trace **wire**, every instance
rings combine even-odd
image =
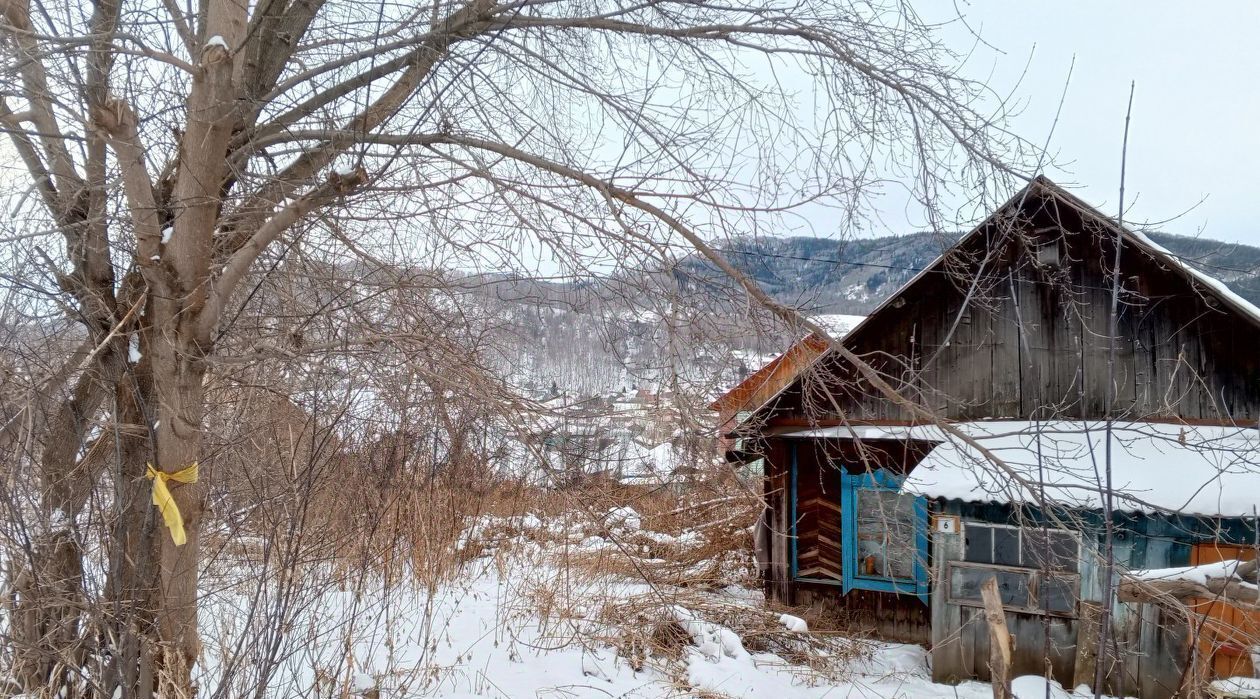
[[[722,249],[717,249],[724,254],[795,260],[844,266],[867,267],[901,271],[907,271],[916,273],[924,271],[927,267],[900,266],[875,263],[802,256],[765,252],[760,252],[735,249]],[[949,273],[945,270],[929,270],[935,272]]]

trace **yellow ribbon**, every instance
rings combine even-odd
[[[166,472],[155,469],[151,463],[146,465],[146,477],[153,481],[152,502],[159,510],[163,517],[165,524],[170,531],[175,545],[180,546],[186,544],[186,535],[181,513],[167,485],[168,480],[183,484],[195,483],[198,479],[198,463],[194,462],[189,466],[177,472]]]

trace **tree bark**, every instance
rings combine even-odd
[[[246,31],[247,5],[240,0],[223,0],[204,3],[205,24],[200,40],[198,69],[187,99],[187,130],[181,142],[179,168],[173,191],[173,233],[160,258],[172,278],[172,295],[153,299],[147,317],[153,323],[145,330],[154,390],[148,405],[156,406],[156,469],[167,472],[179,471],[200,460],[204,405],[205,355],[210,351],[210,330],[201,323],[211,272],[213,237],[221,206],[221,186],[226,177],[226,152],[235,110],[234,61],[230,51],[240,48]],[[168,531],[157,531],[159,571],[157,694],[164,697],[194,696],[190,672],[200,652],[197,628],[198,560],[204,493],[203,483],[171,484],[171,492],[182,516],[187,543],[176,547]]]
[[[156,532],[160,553],[160,604],[158,626],[161,641],[158,691],[160,695],[176,697],[194,693],[191,683],[191,669],[200,652],[197,628],[198,554],[200,548],[200,527],[204,502],[204,487],[202,483],[181,484],[172,482],[170,488],[183,520],[187,541],[182,547],[175,544],[169,531],[159,525]],[[155,370],[155,385],[162,387],[158,392],[157,467],[168,472],[181,470],[200,459],[202,442],[201,425],[203,408],[205,368],[200,361],[178,356],[176,347],[168,346],[155,352],[156,362],[163,367]]]
[[[103,686],[108,696],[117,696],[121,699],[150,699],[155,689],[155,651],[160,640],[155,612],[160,607],[157,537],[161,532],[151,504],[149,482],[144,478],[145,464],[153,460],[151,435],[119,431],[108,437],[117,448],[113,482],[116,517],[110,528],[109,570],[106,589],[108,629],[115,642],[109,664],[104,670]],[[142,364],[117,388],[115,402],[119,423],[131,425],[153,425],[153,416],[145,412],[146,396],[152,396],[147,364]]]

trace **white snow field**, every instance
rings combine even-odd
[[[646,531],[634,510],[619,508],[604,514],[598,527],[570,525],[530,515],[508,519],[483,516],[466,529],[460,547],[479,551],[453,580],[430,587],[412,580],[387,588],[366,578],[287,595],[294,612],[288,636],[273,635],[273,643],[247,612],[259,590],[222,586],[208,592],[203,621],[206,639],[201,685],[203,696],[243,696],[268,656],[278,659],[279,670],[266,680],[268,697],[446,697],[450,698],[635,697],[647,698],[693,696],[789,699],[894,698],[989,699],[992,687],[975,681],[952,687],[931,682],[926,651],[916,646],[812,635],[804,618],[766,609],[760,592],[743,586],[652,584],[625,572],[662,563],[652,552],[695,547],[704,535],[688,531],[678,535]],[[1014,682],[1015,695],[1027,699],[1082,697],[1033,676]],[[637,644],[675,628],[673,653]],[[264,587],[265,608],[286,598],[273,582]],[[743,637],[735,628],[765,629]],[[242,654],[240,639],[249,637],[251,647]]]

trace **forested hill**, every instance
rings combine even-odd
[[[818,314],[862,314],[868,312],[956,241],[958,234],[914,233],[903,235],[841,241],[804,237],[744,239],[723,246],[722,250],[736,266],[753,276],[760,285],[779,300]],[[1193,237],[1159,233],[1148,234],[1150,238],[1208,274],[1225,282],[1238,294],[1260,306],[1260,248]],[[713,273],[708,264],[693,257],[683,267],[683,275],[703,279]]]

